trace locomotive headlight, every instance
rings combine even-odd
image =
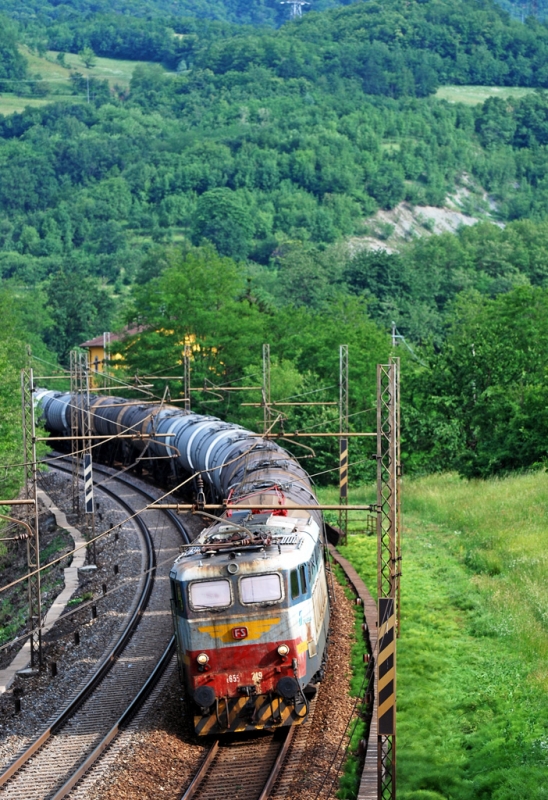
[[[197,661],[201,666],[205,666],[209,661],[209,657],[206,653],[202,653],[197,656]]]
[[[289,646],[286,644],[282,644],[278,646],[277,651],[280,656],[284,657],[288,655],[290,650]]]

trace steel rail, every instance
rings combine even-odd
[[[219,747],[219,740],[217,739],[212,745],[207,753],[205,758],[195,775],[190,785],[182,796],[181,800],[190,800],[194,797],[210,768],[217,754]]]
[[[0,787],[4,785],[19,772],[35,753],[43,747],[50,738],[59,732],[101,684],[114,665],[134,634],[150,598],[154,584],[156,568],[156,561],[153,541],[148,527],[140,517],[136,516],[135,521],[143,537],[146,556],[145,579],[136,608],[115,645],[103,660],[97,670],[76,696],[37,739],[0,775]],[[109,732],[105,738],[111,736],[110,741],[114,738],[113,729],[125,724],[152,689],[154,684],[160,677],[173,651],[174,639],[172,638],[152,673],[116,724]],[[148,500],[155,498],[143,489],[120,477],[113,475],[107,470],[96,467],[97,471],[127,486]],[[112,498],[128,513],[134,513],[133,508],[113,491],[102,486],[101,490]],[[173,512],[167,511],[167,515],[187,542],[189,538],[184,526]],[[102,741],[85,761],[95,756],[87,768],[98,758],[108,743],[101,748]],[[57,461],[53,468],[65,473],[70,473],[70,467],[61,464]],[[69,778],[64,787],[72,780]],[[59,798],[65,794],[58,794]]]
[[[243,774],[249,780],[249,770],[252,763],[259,772],[259,776],[250,776],[261,784],[261,789],[249,785],[247,791],[249,800],[267,800],[281,772],[296,731],[295,726],[284,729],[280,729],[271,736],[266,736],[262,739],[255,738],[243,744],[238,741],[224,742],[221,748],[219,738],[215,740],[197,771],[192,781],[182,796],[180,800],[191,800],[201,793],[205,779],[215,777],[218,770],[223,797],[229,795],[231,791],[230,785],[231,781],[240,781]],[[265,744],[265,749],[275,742],[278,746],[277,752],[271,766],[268,766],[268,756],[265,764],[257,755],[256,749],[258,745]],[[216,764],[217,760],[222,761],[222,754],[228,751],[231,755],[231,774],[227,774],[226,767],[223,763]],[[261,769],[267,773],[263,779]],[[208,797],[207,787],[204,792]],[[279,735],[278,741],[274,738]]]
[[[152,691],[165,671],[175,651],[175,638],[172,637],[160,660],[139,692],[118,720],[85,760],[59,790],[52,796],[50,800],[60,800],[67,796],[85,774],[99,759],[103,753],[140,708]]]
[[[291,727],[286,735],[271,771],[259,798],[259,800],[268,800],[271,792],[278,777],[281,772],[285,759],[295,734],[296,727]]]
[[[148,529],[140,519],[138,524],[145,541],[147,562],[145,583],[137,606],[117,643],[104,660],[98,669],[77,695],[52,723],[0,776],[0,786],[2,786],[21,769],[34,753],[56,733],[81,706],[94,690],[99,686],[130,639],[149,599],[154,580],[154,569],[155,563],[154,550]],[[104,490],[128,511],[129,506],[118,498],[112,491]],[[61,472],[69,472],[66,468],[56,466]]]

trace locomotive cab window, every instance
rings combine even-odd
[[[304,594],[307,590],[308,586],[306,565],[301,564],[299,568],[300,572],[301,585],[301,589]]]
[[[240,581],[240,595],[242,603],[246,604],[257,603],[267,603],[276,602],[282,599],[282,588],[280,575],[276,573],[242,577]]]
[[[232,600],[231,596],[230,581],[223,579],[193,582],[191,583],[189,589],[190,606],[195,610],[217,608],[225,608],[231,605]]]
[[[298,572],[297,570],[292,570],[290,575],[291,595],[292,599],[297,598],[300,594],[300,590]]]
[[[172,590],[172,594],[173,600],[177,609],[183,610],[183,600],[180,582],[173,579],[171,579]]]

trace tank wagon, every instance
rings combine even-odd
[[[250,510],[229,509],[198,535],[176,560],[170,572],[173,618],[180,672],[194,716],[195,729],[199,736],[299,724],[307,718],[309,700],[324,672],[329,621],[329,605],[324,555],[323,521],[320,510],[303,511],[295,506],[313,506],[318,504],[305,471],[283,448],[237,425],[169,406],[155,406],[119,398],[90,396],[92,431],[99,435],[136,434],[123,445],[138,451],[147,448],[147,464],[172,477],[199,476],[195,489],[215,501],[229,500],[231,506],[253,506]],[[40,390],[35,393],[49,431],[70,436],[71,394]]]

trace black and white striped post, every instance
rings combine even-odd
[[[92,458],[91,453],[86,453],[84,456],[84,485],[85,507],[85,515],[94,514],[94,504],[93,481],[93,475]]]

